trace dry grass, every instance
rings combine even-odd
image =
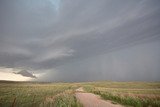
[[[158,82],[94,82],[74,83],[29,83],[25,82],[25,83],[21,82],[17,83],[13,82],[0,82],[0,107],[50,107],[54,106],[59,107],[80,107],[82,106],[76,99],[74,95],[74,90],[78,88],[79,87],[84,87],[85,90],[99,95],[104,99],[113,101],[115,103],[120,103],[125,105],[129,105],[137,107],[142,107],[140,106],[148,107],[146,106],[160,107],[160,83]]]
[[[157,83],[138,82],[93,82],[91,83],[85,84],[85,87],[86,91],[94,93],[99,95],[103,98],[107,100],[112,100],[112,101],[126,105],[130,105],[132,106],[139,107],[144,106],[144,107],[148,106],[159,107],[160,105],[160,83],[156,82]]]
[[[0,83],[0,107],[11,107],[13,105],[15,107],[30,107],[34,106],[35,107],[39,107],[39,106],[42,102],[46,100],[46,97],[50,96],[54,96],[65,91],[66,90],[70,89],[74,89],[77,88],[73,85],[75,84],[63,83]]]

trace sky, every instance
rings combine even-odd
[[[160,81],[159,74],[160,76],[160,0],[0,0],[0,80],[15,80],[19,81],[20,79],[11,72],[18,72],[22,70],[26,70],[38,76],[36,81],[44,81],[55,82],[59,81],[64,82],[95,81],[109,80],[114,81]],[[24,79],[28,81],[28,78]]]

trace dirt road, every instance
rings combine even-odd
[[[83,90],[83,88],[80,88],[76,90],[76,98],[82,103],[84,107],[124,107],[122,105],[116,104],[112,104],[111,101],[107,101],[103,100],[98,96],[94,94],[90,93],[85,93]]]

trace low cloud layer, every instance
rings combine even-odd
[[[22,69],[31,71],[37,74],[44,74],[37,80],[44,81],[83,81],[106,80],[117,80],[125,81],[130,80],[155,81],[159,81],[160,69],[160,27],[160,0],[128,0],[130,1],[122,0],[117,1],[109,0],[36,0],[1,0],[0,3],[0,67],[5,68]]]

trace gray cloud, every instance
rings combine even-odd
[[[9,0],[1,0],[0,3],[0,66],[5,67],[31,69],[37,73],[47,73],[39,80],[54,81],[81,81],[104,80],[142,80],[155,81],[160,79],[156,76],[160,74],[159,70],[160,56],[159,58],[160,48],[160,26],[160,0],[129,0],[131,1],[123,0],[116,1],[110,0],[68,0],[34,0],[17,0],[13,1]]]

